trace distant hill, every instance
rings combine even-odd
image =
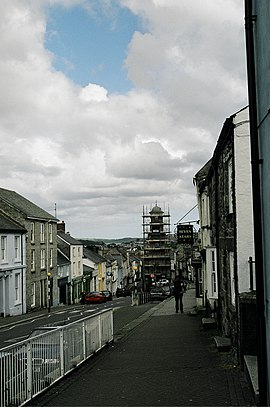
[[[101,239],[93,238],[77,238],[77,240],[91,242],[94,244],[103,244],[101,243],[108,244],[127,244],[131,242],[135,242],[137,241],[139,242],[143,239],[139,238],[125,237],[126,238],[110,239],[105,239],[99,238]]]

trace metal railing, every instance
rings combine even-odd
[[[17,344],[0,349],[0,407],[21,406],[55,382],[61,378],[85,360],[108,344],[113,341],[113,312],[111,308],[61,327],[57,327],[49,332],[27,339]]]
[[[146,303],[150,301],[150,293],[146,292],[133,292],[132,295],[132,305],[141,305]]]

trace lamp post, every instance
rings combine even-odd
[[[49,271],[47,274],[47,301],[48,313],[50,313],[50,309],[51,295],[51,291],[50,280],[51,274]]]

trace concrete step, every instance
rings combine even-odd
[[[226,337],[220,336],[215,336],[214,338],[215,344],[219,352],[226,352],[230,351],[231,347],[231,339]]]
[[[202,318],[202,325],[203,329],[205,329],[206,330],[215,328],[217,326],[216,322],[214,318]]]
[[[259,398],[258,377],[257,356],[249,355],[244,355],[244,370],[250,382],[253,391],[254,399],[257,406],[258,404]]]

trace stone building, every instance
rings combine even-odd
[[[24,228],[26,229],[26,312],[36,309],[47,307],[50,300],[50,306],[57,298],[57,219],[53,216],[30,201],[14,191],[0,188],[0,210]],[[48,288],[48,275],[50,278],[50,285]]]
[[[200,234],[201,238],[200,249],[203,260],[204,270],[203,283],[205,306],[209,302],[212,309],[214,304],[220,328],[225,336],[230,337],[235,348],[241,358],[248,342],[255,344],[254,335],[256,329],[255,322],[249,325],[249,329],[244,332],[246,314],[251,315],[253,306],[251,281],[249,257],[254,257],[254,248],[251,179],[250,150],[249,115],[248,106],[226,119],[222,128],[212,159],[195,175],[195,182],[197,189],[200,223]],[[251,298],[249,310],[243,307],[243,297]]]

